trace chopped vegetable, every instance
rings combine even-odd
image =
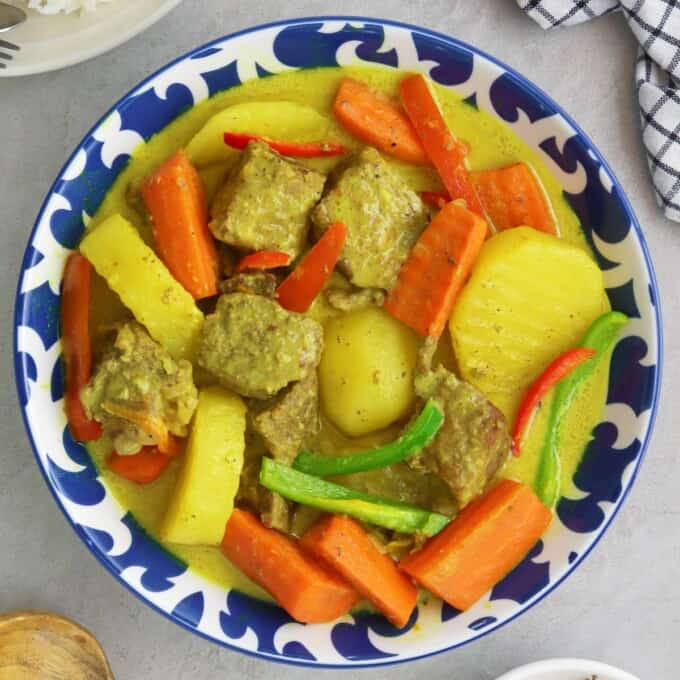
[[[428,156],[437,170],[442,181],[452,199],[465,199],[468,209],[484,218],[484,211],[467,167],[467,147],[454,136],[445,121],[435,96],[427,79],[419,74],[404,78],[400,84],[400,96],[405,109]]]
[[[442,208],[451,200],[448,194],[442,192],[428,191],[420,192],[420,196],[423,201],[429,205],[438,209]]]
[[[341,222],[335,222],[303,257],[291,274],[280,284],[277,290],[277,297],[281,305],[290,311],[299,312],[306,312],[331,275],[342,250],[346,238],[347,230],[345,225]]]
[[[150,214],[157,252],[173,275],[196,300],[217,294],[218,264],[217,249],[208,228],[208,209],[201,178],[182,150],[169,157],[152,175],[142,181],[141,192]]]
[[[444,206],[421,235],[401,269],[397,283],[388,296],[385,307],[393,316],[424,336],[439,337],[448,320],[457,297],[474,265],[487,233],[487,223],[476,214],[452,201]]]
[[[414,129],[407,116],[396,106],[384,97],[377,94],[367,85],[351,78],[344,78],[339,87],[333,107],[334,115],[346,130],[366,143],[375,147],[385,153],[414,164],[428,164],[428,158]]]
[[[151,248],[146,245],[135,228],[118,213],[107,219],[87,234],[80,244],[81,251],[107,283],[155,340],[165,347],[174,358],[191,358],[204,320],[192,297],[177,281]]]
[[[198,545],[220,545],[224,532],[224,528],[232,510],[243,464],[245,444],[246,408],[240,397],[217,387],[209,387],[201,391],[182,468],[159,532],[163,539],[175,543]]]
[[[293,462],[293,468],[311,475],[324,476],[347,474],[382,468],[401,461],[425,447],[431,442],[443,423],[444,416],[440,406],[430,398],[425,405],[418,417],[396,441],[383,446],[348,455],[330,458],[305,451],[301,451]]]
[[[98,440],[102,433],[101,425],[87,416],[80,398],[80,392],[89,382],[91,375],[91,348],[89,330],[89,317],[91,266],[87,259],[77,253],[72,253],[67,261],[64,273],[61,306],[61,327],[63,350],[65,365],[65,408],[71,434],[76,441],[86,442]]]
[[[237,274],[247,270],[256,269],[267,269],[287,266],[290,262],[291,256],[287,253],[276,251],[258,251],[245,256],[238,262],[233,272]]]
[[[483,206],[497,231],[501,231],[520,226],[527,226],[551,234],[557,234],[557,224],[545,194],[535,174],[526,163],[521,162],[502,168],[473,173],[472,179]]]
[[[167,425],[163,419],[159,416],[148,413],[143,410],[133,408],[128,405],[111,402],[105,402],[100,405],[104,410],[112,415],[130,422],[137,426],[138,428],[152,437],[159,451],[167,455],[171,453],[171,437]]]
[[[512,445],[513,455],[519,456],[523,439],[529,426],[536,407],[549,390],[566,377],[577,367],[585,362],[596,354],[595,350],[587,347],[580,347],[565,352],[552,361],[542,374],[533,382],[524,395],[515,420],[512,433]]]
[[[466,610],[478,600],[495,584],[514,568],[534,545],[551,522],[552,514],[539,500],[530,487],[506,478],[484,496],[464,508],[445,530],[425,544],[422,549],[405,557],[400,563],[400,567],[420,584],[458,610]]]
[[[302,142],[310,142],[328,137],[329,119],[311,107],[287,101],[254,101],[240,103],[227,107],[212,116],[186,146],[186,152],[191,162],[200,167],[219,162],[236,162],[239,152],[224,143],[224,131],[251,133],[279,140]]]
[[[363,493],[302,473],[264,456],[262,463],[259,480],[263,486],[293,501],[329,512],[342,513],[373,524],[404,533],[422,533],[428,536],[436,534],[449,522],[449,518],[440,514],[381,497]]]
[[[471,275],[456,303],[450,321],[451,339],[461,377],[482,391],[504,414],[509,423],[513,423],[522,394],[555,356],[577,345],[591,323],[607,309],[602,272],[589,254],[575,245],[528,227],[520,227],[498,233],[485,242]]]
[[[345,147],[337,143],[325,142],[300,142],[278,141],[252,134],[233,132],[224,132],[224,143],[235,149],[242,150],[252,141],[259,141],[267,144],[270,148],[284,156],[306,158],[325,157],[343,155],[346,151]]]
[[[552,509],[560,496],[560,467],[559,444],[562,422],[578,390],[594,371],[597,365],[615,341],[621,328],[628,322],[628,317],[620,312],[613,311],[604,314],[594,321],[579,345],[596,351],[596,356],[577,367],[557,385],[548,421],[546,438],[540,455],[538,468],[534,482],[534,489],[543,503]]]
[[[232,563],[271,594],[276,600],[295,620],[305,623],[318,623],[329,622],[347,613],[359,598],[358,593],[345,580],[306,555],[297,542],[275,530],[267,528],[249,511],[234,509],[227,524],[221,546],[222,551]]]
[[[401,628],[407,624],[415,607],[417,598],[417,589],[409,579],[389,556],[380,552],[370,537],[357,521],[343,515],[329,515],[319,520],[302,538],[301,546],[334,569],[350,583],[362,596],[368,600],[397,627]]]
[[[120,455],[114,452],[107,460],[107,467],[118,475],[132,482],[142,485],[150,483],[157,479],[165,469],[170,461],[170,457],[160,452],[156,446],[145,446],[139,453],[132,455]]]

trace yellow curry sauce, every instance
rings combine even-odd
[[[341,142],[351,149],[362,145],[339,127],[329,112],[341,77],[354,75],[393,96],[402,73],[393,70],[356,68],[327,68],[292,72],[250,81],[241,86],[219,94],[187,111],[144,145],[137,148],[128,166],[117,179],[90,224],[91,228],[115,213],[120,213],[138,227],[144,238],[151,242],[150,229],[127,196],[130,184],[149,174],[169,155],[186,144],[212,115],[230,105],[241,102],[286,100],[311,106],[330,117],[329,139]],[[438,96],[452,131],[469,145],[470,169],[481,170],[525,161],[537,172],[546,190],[557,218],[562,238],[590,253],[577,218],[563,198],[561,187],[534,152],[501,122],[459,99],[453,91],[437,87]],[[180,464],[174,460],[160,478],[147,486],[138,486],[108,471],[104,463],[111,445],[104,440],[87,446],[108,486],[120,502],[151,535],[155,535],[175,484]],[[604,404],[607,384],[609,357],[605,357],[582,389],[567,417],[561,432],[562,492],[567,494],[572,487],[571,479]],[[234,587],[247,593],[270,599],[266,593],[229,564],[217,548],[165,544],[168,550],[197,571],[224,587]],[[500,473],[501,477],[511,477],[532,484],[544,435],[550,403],[547,399],[538,413],[520,458],[511,458]],[[118,299],[98,276],[93,274],[91,322],[95,356],[102,329],[130,316]],[[325,422],[315,444],[324,454],[343,453],[390,441],[399,427],[350,440]],[[391,160],[391,164],[415,191],[441,189],[434,170]],[[225,163],[200,169],[208,195],[212,194],[229,169]],[[308,313],[321,321],[337,313],[320,297]],[[451,367],[453,361],[448,333],[444,333],[440,353],[443,361]],[[337,160],[333,159],[315,159],[302,162],[327,172]]]

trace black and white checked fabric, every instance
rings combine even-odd
[[[517,0],[518,5],[544,29],[573,25],[616,11],[621,11],[640,44],[635,73],[642,125],[643,140],[659,204],[668,218],[680,222],[680,0]]]

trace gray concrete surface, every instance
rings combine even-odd
[[[278,18],[334,12],[392,18],[420,24],[467,40],[514,66],[546,90],[572,113],[610,161],[643,224],[659,279],[665,323],[666,355],[663,396],[652,445],[637,484],[612,528],[587,561],[549,598],[507,627],[460,650],[397,668],[347,672],[342,677],[418,678],[460,680],[489,680],[517,665],[552,656],[590,656],[628,669],[644,680],[673,680],[680,677],[680,492],[680,430],[674,421],[680,405],[680,283],[680,226],[663,219],[655,204],[641,145],[632,79],[635,44],[620,16],[612,16],[583,26],[546,34],[524,17],[510,0],[335,0],[289,0],[285,4],[260,0],[188,0],[151,29],[128,44],[94,60],[57,73],[0,82],[0,278],[2,331],[0,335],[0,429],[3,445],[0,449],[0,611],[21,607],[52,608],[73,617],[96,633],[107,651],[118,679],[306,678],[311,671],[272,665],[221,649],[191,635],[152,612],[115,582],[87,551],[59,513],[35,465],[19,418],[11,365],[11,324],[14,287],[26,239],[40,202],[66,156],[88,128],[124,91],[177,54],[222,34]],[[341,677],[340,671],[320,673],[325,678]]]

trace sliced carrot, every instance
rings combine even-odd
[[[112,471],[128,480],[138,484],[148,484],[157,479],[167,466],[170,460],[169,456],[162,453],[154,446],[145,446],[138,454],[122,456],[114,452],[108,459],[107,464]]]
[[[344,78],[340,84],[333,107],[334,114],[343,127],[353,135],[370,145],[374,146],[385,153],[415,164],[428,164],[429,160],[411,123],[402,110],[385,98],[377,94],[367,85],[351,78]]]
[[[250,512],[235,508],[228,521],[220,549],[232,563],[271,594],[276,600],[295,620],[306,623],[329,622],[347,613],[359,598],[358,593],[340,576],[309,557],[293,539],[265,526]]]
[[[527,226],[551,234],[558,234],[557,225],[544,191],[534,173],[527,164],[520,162],[503,168],[473,173],[472,179],[483,206],[497,231],[522,226]]]
[[[433,207],[440,209],[447,203],[451,200],[447,193],[442,192],[428,191],[419,192],[421,199],[427,204]]]
[[[302,547],[337,571],[364,597],[368,600],[396,626],[400,628],[407,624],[416,605],[417,589],[410,580],[390,557],[380,552],[359,523],[344,515],[328,515],[317,522],[303,537],[301,541]]]
[[[306,312],[331,275],[342,250],[347,234],[346,226],[341,222],[336,222],[328,229],[297,265],[291,274],[279,285],[276,295],[281,306],[291,311],[300,312]]]
[[[216,246],[208,228],[208,209],[201,178],[182,150],[170,157],[151,175],[142,182],[141,191],[151,218],[156,245],[159,255],[173,275],[196,300],[217,294],[218,272],[218,258]]]
[[[287,253],[276,251],[258,251],[245,256],[238,262],[233,273],[239,273],[247,270],[256,269],[267,269],[287,266],[290,262],[291,256]]]
[[[421,235],[402,267],[396,284],[386,300],[385,307],[392,315],[424,336],[439,337],[450,315],[457,296],[466,280],[479,253],[487,232],[486,222],[468,209],[454,202],[449,202],[441,209]]]
[[[344,154],[346,151],[345,147],[339,144],[330,142],[296,142],[272,140],[267,138],[252,134],[243,133],[225,132],[223,136],[225,144],[233,148],[241,150],[246,148],[251,141],[259,141],[264,143],[283,156],[308,158],[336,156]]]
[[[65,365],[65,407],[71,433],[76,441],[93,441],[99,439],[102,433],[101,424],[88,418],[80,398],[80,393],[90,380],[92,359],[89,329],[89,315],[91,268],[89,261],[78,253],[72,253],[67,261],[64,273],[60,313],[63,350]]]
[[[420,584],[459,610],[468,609],[516,566],[546,530],[552,519],[552,512],[543,505],[530,487],[506,478],[484,496],[469,505],[441,532],[429,540],[422,549],[403,558],[399,566]]]
[[[465,199],[468,209],[484,218],[484,212],[467,167],[467,146],[455,138],[447,125],[434,94],[426,78],[419,74],[407,77],[401,81],[399,89],[403,105],[429,158],[436,169],[451,199]]]
[[[178,444],[170,434],[165,422],[161,417],[150,414],[139,409],[135,409],[125,405],[112,402],[105,402],[100,406],[110,414],[130,422],[152,437],[160,452],[170,456],[176,455],[177,448]]]

